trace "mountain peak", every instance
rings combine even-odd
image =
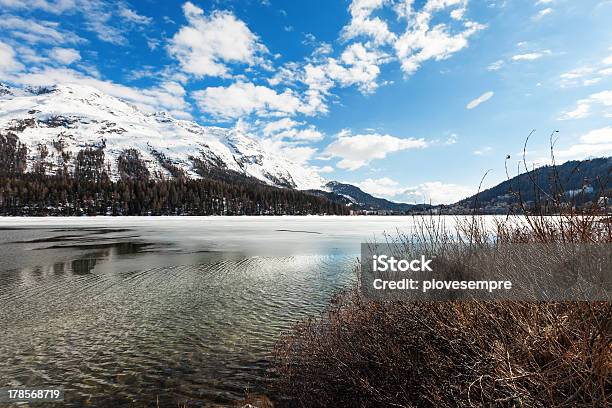
[[[202,178],[211,171],[236,173],[255,178],[272,185],[302,189],[320,188],[325,182],[317,173],[265,148],[259,138],[240,129],[203,126],[195,122],[176,119],[167,112],[145,113],[135,106],[91,86],[76,84],[63,84],[51,87],[30,88],[25,92],[16,92],[4,84],[0,84],[0,94],[12,97],[0,99],[0,134],[12,133],[29,148],[29,168],[37,161],[42,161],[48,173],[53,173],[62,168],[74,166],[74,159],[82,149],[93,148],[103,150],[106,164],[110,169],[112,178],[117,179],[122,175],[118,165],[119,158],[126,152],[135,150],[153,177],[173,177],[178,172],[192,178]],[[43,157],[38,156],[39,146],[45,146],[48,153]]]

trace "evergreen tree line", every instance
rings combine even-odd
[[[114,181],[109,177],[110,171],[108,164],[104,159],[104,150],[99,147],[82,149],[72,160],[72,167],[67,163],[54,169],[52,175],[43,160],[49,153],[44,149],[38,149],[38,158],[31,166],[30,171],[26,171],[27,148],[13,134],[0,137],[0,215],[218,215],[269,215],[348,214],[348,209],[343,204],[297,190],[273,187],[251,178],[237,177],[191,179],[181,176],[175,178],[151,177],[137,151],[131,149],[122,153],[118,160],[119,180]]]

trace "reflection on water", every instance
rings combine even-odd
[[[186,240],[165,240],[166,232],[126,228],[57,228],[5,229],[0,232],[0,334],[0,386],[65,386],[67,406],[156,406],[175,406],[179,403],[191,406],[228,405],[244,396],[246,390],[265,393],[271,348],[278,335],[300,319],[318,314],[335,291],[350,284],[353,278],[354,255],[330,246],[316,253],[272,255],[213,250],[204,245],[193,245],[193,234],[183,231]],[[321,242],[317,234],[305,234],[315,244]],[[294,235],[308,230],[293,228],[283,230]]]

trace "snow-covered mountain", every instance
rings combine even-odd
[[[135,149],[153,177],[172,177],[172,169],[178,169],[189,177],[200,178],[198,171],[202,166],[219,171],[235,172],[253,177],[272,185],[302,189],[321,189],[326,183],[316,172],[266,150],[259,139],[237,128],[230,129],[218,127],[202,126],[194,122],[176,119],[164,112],[151,114],[143,112],[135,106],[90,87],[70,84],[35,90],[14,89],[0,83],[0,135],[15,134],[28,148],[28,168],[42,159],[51,173],[61,166],[60,162],[67,157],[75,158],[80,150],[89,148],[102,149],[113,179],[119,178],[118,158],[129,149]],[[44,155],[40,154],[41,148],[46,151]]]

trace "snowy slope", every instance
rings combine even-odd
[[[44,160],[48,163],[51,170],[58,167],[61,154],[57,147],[60,140],[63,152],[70,152],[74,158],[80,150],[88,147],[103,148],[113,178],[119,178],[117,162],[119,155],[127,149],[137,149],[151,174],[170,177],[169,172],[161,164],[160,156],[181,169],[190,177],[199,178],[194,167],[194,158],[216,169],[233,171],[254,177],[269,184],[302,189],[320,188],[326,183],[317,173],[279,156],[266,151],[258,139],[238,129],[202,126],[194,122],[176,119],[164,112],[149,114],[128,103],[93,88],[74,84],[63,85],[40,91],[27,91],[10,88],[0,83],[0,134],[14,133],[29,149],[29,159],[32,163],[37,157],[39,144],[47,147],[49,153]]]

